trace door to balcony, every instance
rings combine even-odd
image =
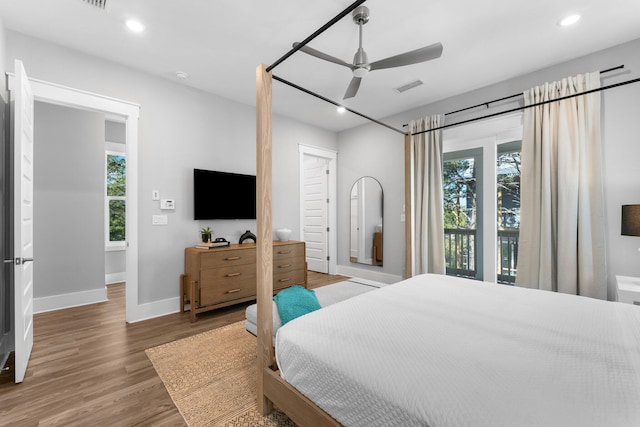
[[[481,128],[471,126],[453,131],[445,132],[444,139],[443,179],[446,274],[505,284],[514,284],[516,275],[520,213],[520,175],[521,117],[518,115],[494,121],[493,126]]]

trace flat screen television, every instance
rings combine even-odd
[[[256,176],[198,169],[194,169],[194,220],[219,219],[256,219]]]

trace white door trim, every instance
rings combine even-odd
[[[126,322],[132,322],[139,321],[148,316],[138,302],[138,189],[138,124],[140,105],[131,102],[105,96],[37,79],[29,78],[35,99],[37,101],[110,114],[124,118],[126,129],[127,180],[126,184],[127,200],[126,220],[127,228],[126,281]],[[13,90],[15,83],[15,76],[11,73],[7,73],[9,90]]]
[[[328,270],[329,274],[336,274],[337,268],[337,164],[337,152],[332,150],[299,144],[299,198],[300,238],[302,239],[304,235],[303,228],[304,221],[303,196],[304,166],[304,156],[307,155],[328,159],[329,181],[328,195],[329,201],[328,205],[329,225],[330,229],[328,243],[329,263]]]

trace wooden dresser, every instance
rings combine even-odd
[[[181,277],[181,312],[185,312],[185,305],[190,303],[191,322],[196,321],[196,314],[230,305],[256,299],[256,244],[234,244],[227,247],[211,249],[202,249],[191,247],[185,249],[185,272]],[[305,243],[296,241],[273,241],[273,284],[274,292],[293,285],[298,284],[306,287],[306,278]]]

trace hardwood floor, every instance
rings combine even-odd
[[[13,371],[3,371],[0,375],[0,426],[48,426],[52,425],[75,426],[184,426],[184,422],[145,353],[145,349],[190,336],[244,319],[244,310],[251,302],[200,314],[195,324],[190,322],[188,313],[178,313],[132,324],[125,323],[125,284],[108,286],[108,302],[34,315],[34,347],[24,381],[17,385],[13,383]],[[309,271],[308,288],[314,288],[348,279],[343,276],[331,276]]]

